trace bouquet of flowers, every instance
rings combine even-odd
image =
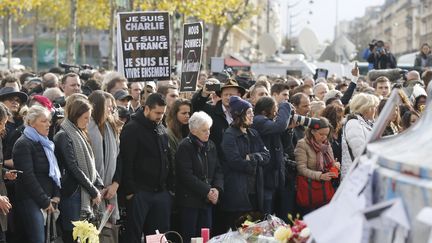
[[[290,214],[289,218],[292,224],[292,225],[287,224],[282,220],[274,216],[268,216],[267,220],[259,222],[253,222],[246,220],[243,224],[241,228],[239,228],[239,232],[247,242],[254,242],[295,243],[304,243],[308,240],[310,235],[310,231],[304,221],[300,220],[298,216],[294,219]]]
[[[103,228],[106,224],[109,218],[112,214],[114,209],[114,205],[110,204],[108,204],[106,209],[97,221],[99,225],[99,228],[96,228],[96,225],[93,223],[91,223],[86,220],[76,221],[71,222],[74,226],[72,234],[73,234],[73,239],[75,240],[79,240],[79,242],[98,243],[99,243],[99,235]]]
[[[80,239],[78,240],[81,242],[95,243],[99,243],[99,232],[94,224],[88,222],[88,221],[84,220],[82,221],[75,221],[71,223],[74,225],[73,232],[73,239],[76,240]]]

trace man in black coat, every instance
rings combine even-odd
[[[233,79],[228,79],[226,83],[222,86],[220,91],[207,91],[206,85],[193,96],[192,101],[193,111],[204,111],[211,117],[213,121],[213,125],[211,128],[210,139],[215,143],[218,153],[220,160],[222,155],[221,146],[222,139],[224,131],[227,129],[233,120],[233,119],[230,113],[229,100],[231,96],[238,96],[243,97],[246,91],[243,87],[239,86],[237,82]],[[215,106],[207,103],[210,94],[215,94],[222,99],[217,102]],[[210,79],[207,81],[215,83],[219,81],[215,79]]]
[[[139,109],[132,118],[132,119],[123,129],[120,138],[120,154],[123,164],[123,187],[125,191],[127,202],[127,211],[126,242],[141,242],[141,236],[144,230],[144,235],[154,234],[156,229],[164,233],[170,229],[171,197],[168,191],[168,185],[170,165],[169,160],[168,137],[166,131],[161,122],[166,109],[166,103],[161,94],[151,94],[146,101],[144,109]]]

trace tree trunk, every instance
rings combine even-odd
[[[9,70],[11,68],[12,50],[12,17],[10,13],[8,13],[7,18],[7,66]]]
[[[86,59],[86,53],[84,41],[84,30],[82,27],[80,30],[80,43],[81,57],[80,61],[83,65],[84,64],[87,62]]]
[[[228,37],[229,34],[234,25],[228,25],[225,29],[223,33],[222,38],[218,46],[217,52],[216,55],[220,57],[221,56],[222,56],[224,48],[226,44]]]
[[[58,67],[59,63],[59,31],[57,27],[55,27],[55,40],[54,57],[54,66],[57,67]]]
[[[221,28],[217,25],[213,25],[211,38],[207,53],[207,62],[210,63],[211,63],[211,57],[215,57],[218,44],[219,36]]]
[[[33,39],[32,58],[32,63],[33,71],[36,72],[38,71],[38,50],[37,46],[38,38],[38,29],[39,13],[38,8],[35,8],[34,25],[33,35]]]
[[[116,22],[115,24],[116,5],[114,1],[115,0],[110,0],[110,9],[111,13],[110,14],[109,33],[109,44],[108,63],[108,70],[113,70],[115,61],[114,59],[115,53],[114,55],[115,45],[114,38],[115,30]]]
[[[71,64],[75,64],[76,60],[76,42],[77,22],[77,0],[70,0],[70,15],[71,15],[68,32],[67,43],[67,63]]]

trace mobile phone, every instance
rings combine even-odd
[[[22,174],[23,172],[24,171],[16,170],[10,170],[7,172],[18,174]]]
[[[206,83],[205,86],[207,91],[220,91],[221,89],[221,84],[219,83]]]
[[[314,78],[315,80],[319,78],[323,78],[327,79],[328,74],[328,70],[326,69],[318,68],[317,67],[316,72],[314,76],[315,76]]]
[[[357,69],[358,67],[358,63],[356,61],[355,64],[354,68]]]

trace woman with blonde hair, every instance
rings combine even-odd
[[[23,225],[26,242],[37,242],[42,243],[46,242],[44,225],[45,223],[44,214],[54,213],[55,209],[54,206],[60,202],[60,188],[61,184],[60,179],[61,176],[56,157],[54,152],[55,148],[54,144],[48,137],[51,118],[51,114],[49,110],[43,107],[37,105],[30,108],[25,118],[25,128],[22,135],[16,142],[13,149],[13,156],[15,168],[22,172],[17,181],[16,185],[16,201],[14,205]]]
[[[341,174],[343,179],[355,158],[359,157],[363,152],[363,150],[367,142],[367,139],[371,132],[379,100],[375,95],[359,93],[351,100],[349,107],[351,112],[348,116],[342,132],[342,157]]]

